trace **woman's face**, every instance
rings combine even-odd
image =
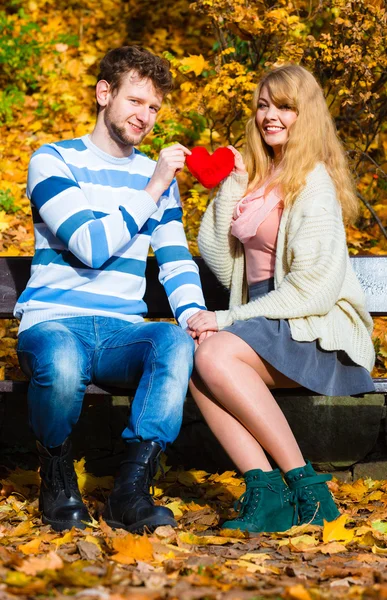
[[[268,146],[270,146],[273,150],[275,158],[281,158],[283,147],[289,139],[289,131],[291,126],[297,118],[297,112],[286,105],[277,106],[271,99],[267,87],[263,85],[258,101],[258,105],[256,115],[256,123],[262,137]]]

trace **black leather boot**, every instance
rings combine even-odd
[[[127,445],[126,454],[121,464],[119,477],[115,481],[114,488],[108,500],[103,516],[108,525],[114,528],[122,528],[132,532],[143,532],[145,528],[151,531],[162,525],[177,526],[172,511],[165,507],[155,506],[150,491],[151,481],[157,470],[157,458],[161,451],[161,447],[155,442],[132,442]]]
[[[67,438],[63,444],[55,450],[55,455],[37,441],[37,446],[41,468],[40,469],[41,482],[39,502],[39,508],[42,512],[42,519],[43,523],[51,525],[55,531],[60,531],[74,527],[84,529],[91,518],[82,500],[73,463],[70,440]]]

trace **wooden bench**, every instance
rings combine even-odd
[[[374,379],[377,396],[368,394],[359,398],[325,398],[302,388],[275,390],[275,395],[306,455],[324,470],[341,469],[375,455],[375,448],[381,448],[379,453],[383,459],[387,456],[385,422],[387,407],[383,396],[387,395],[387,378]],[[78,433],[74,434],[79,456],[84,456],[92,448],[91,470],[97,474],[105,474],[111,472],[101,457],[107,455],[113,462],[118,458],[113,454],[120,443],[120,434],[126,420],[127,402],[124,394],[131,395],[133,390],[102,388],[95,385],[88,385],[85,405]],[[233,464],[213,437],[193,401],[189,398],[185,406],[183,425],[178,439],[168,450],[168,464],[182,465],[186,468],[198,468],[213,472],[235,468]],[[27,453],[33,451],[34,439],[28,429],[26,399],[27,381],[0,380],[0,445],[3,453],[8,453],[8,467],[13,468],[23,462]],[[387,316],[387,256],[371,257],[356,256],[351,260],[366,294],[368,308],[373,316]],[[25,287],[29,277],[31,258],[17,257],[2,257],[0,261],[0,319],[12,318],[15,301]],[[147,290],[145,298],[149,309],[149,318],[170,318],[171,312],[164,290],[158,281],[158,267],[154,258],[149,258],[147,268]],[[226,309],[228,305],[228,295],[200,258],[194,258],[199,267],[207,305],[210,310]]]
[[[367,307],[373,317],[382,316],[387,316],[387,255],[382,256],[356,256],[351,258],[352,264],[357,274],[366,295]],[[31,257],[0,257],[0,319],[12,318],[15,302],[26,286],[30,273]],[[149,257],[146,272],[147,286],[145,298],[148,308],[148,317],[152,319],[173,317],[163,288],[158,281],[158,266],[155,258]],[[208,268],[200,257],[196,257],[195,261],[199,267],[204,294],[208,310],[219,310],[228,308],[228,294]],[[0,394],[22,393],[27,391],[28,383],[24,381],[0,380]],[[87,387],[87,394],[98,395],[114,394],[122,395],[122,389],[102,388],[92,384]],[[376,393],[387,394],[387,378],[374,379]],[[281,390],[280,394],[310,394],[310,390]]]

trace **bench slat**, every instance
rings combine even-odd
[[[135,389],[131,390],[119,388],[102,388],[96,385],[92,384],[87,386],[86,395],[92,396],[105,395],[126,396],[130,391],[134,392]],[[23,394],[27,392],[28,386],[28,381],[17,381],[5,380],[0,382],[0,394],[5,393],[18,393]],[[319,395],[302,388],[289,388],[291,389],[275,390],[275,394],[279,396],[283,395]],[[382,379],[374,379],[376,393],[387,394],[387,378]]]

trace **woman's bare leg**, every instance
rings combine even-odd
[[[227,332],[220,332],[205,340],[196,351],[195,362],[197,372],[205,385],[201,386],[196,379],[190,384],[193,396],[210,427],[223,446],[242,472],[255,468],[270,470],[270,466],[263,452],[262,447],[271,455],[281,469],[285,472],[305,465],[301,452],[284,415],[270,392],[269,387],[294,387],[298,386],[261,359],[251,347],[239,337]],[[220,406],[214,402],[214,398],[219,402]]]
[[[271,471],[271,466],[261,446],[254,437],[240,422],[215,400],[195,371],[190,382],[190,390],[209,427],[232,459],[238,469],[243,473],[251,469],[259,468],[265,471]]]

